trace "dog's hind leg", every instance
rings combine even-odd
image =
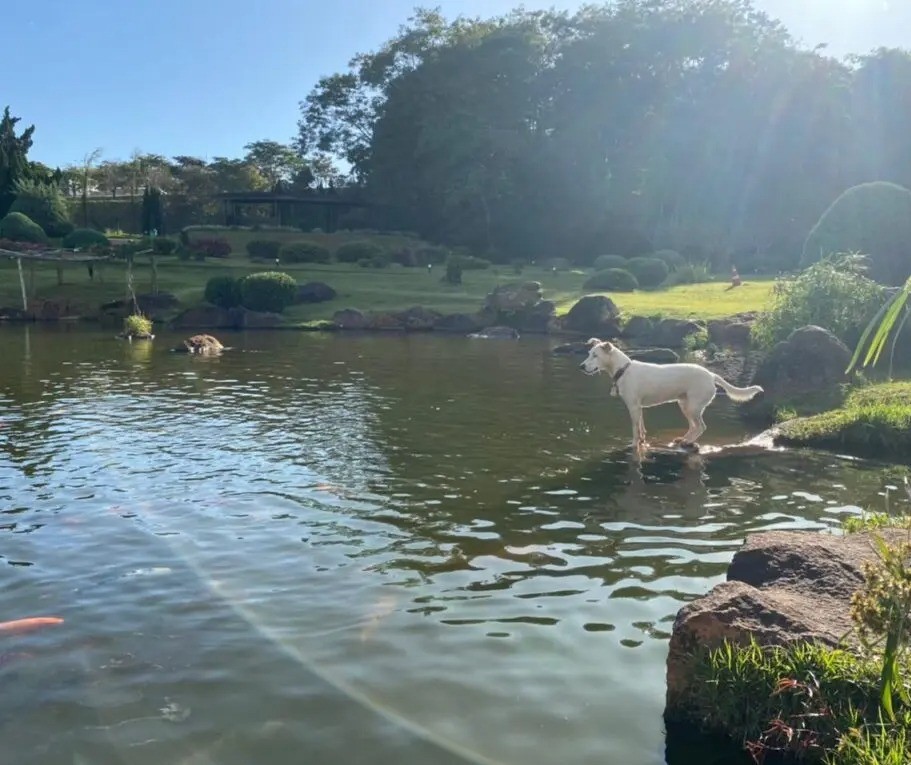
[[[680,400],[680,406],[690,424],[690,428],[683,438],[681,443],[686,444],[695,445],[699,437],[703,435],[706,429],[706,425],[704,421],[703,416],[705,410],[714,398],[714,390],[707,400],[701,400],[695,403],[690,397]]]
[[[684,397],[678,400],[678,404],[680,409],[687,421],[688,425],[688,429],[684,435],[673,440],[672,443],[678,445],[692,442],[691,435],[697,428],[697,423],[692,415],[691,408],[688,403],[688,399]]]

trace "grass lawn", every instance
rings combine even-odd
[[[850,393],[842,407],[810,417],[795,420],[782,425],[780,439],[782,443],[843,451],[857,456],[898,458],[903,461],[911,457],[911,381],[876,384],[856,389]]]
[[[418,305],[444,312],[474,312],[480,308],[484,298],[496,285],[518,280],[537,280],[543,285],[545,298],[556,301],[559,313],[566,313],[575,301],[587,293],[582,286],[590,273],[582,270],[557,272],[528,267],[519,275],[509,265],[464,273],[461,287],[442,283],[443,266],[435,266],[431,274],[425,269],[396,266],[380,269],[338,264],[323,265],[305,264],[280,266],[300,283],[314,280],[325,281],[340,294],[336,300],[321,304],[293,306],[286,312],[291,322],[328,318],[340,308],[350,307],[365,310],[396,310]],[[686,285],[660,291],[645,291],[611,294],[624,313],[685,318],[715,318],[765,308],[772,286],[772,281],[754,281],[727,293],[723,282]],[[95,280],[90,282],[85,264],[65,266],[63,286],[58,285],[55,266],[47,264],[35,264],[33,296],[38,299],[67,299],[91,313],[102,303],[125,296],[125,264],[114,261],[96,269]],[[173,257],[159,258],[159,290],[173,292],[185,306],[201,302],[206,281],[213,276],[225,274],[240,277],[253,271],[272,270],[268,265],[254,264],[235,252],[228,260],[180,261]],[[14,261],[0,260],[0,306],[21,307],[20,289]],[[134,287],[137,293],[150,291],[151,269],[142,257],[134,265]],[[30,266],[24,263],[28,283]]]

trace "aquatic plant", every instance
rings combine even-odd
[[[153,325],[151,320],[141,314],[132,314],[124,319],[123,327],[124,328],[123,334],[128,337],[149,337],[152,333]]]

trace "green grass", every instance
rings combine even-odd
[[[906,381],[872,385],[852,391],[841,407],[824,413],[786,423],[782,426],[779,440],[786,444],[840,450],[856,456],[877,457],[905,460],[911,458],[911,382]]]
[[[810,644],[796,644],[788,647],[763,648],[754,643],[740,647],[727,644],[696,657],[693,680],[678,712],[705,731],[720,732],[754,750],[782,751],[835,765],[894,765],[910,762],[911,709],[895,698],[896,722],[881,725],[878,712],[879,670],[876,662],[860,658],[848,652]],[[909,668],[906,661],[901,668],[905,676]]]
[[[339,297],[327,303],[292,306],[286,313],[290,322],[297,323],[330,318],[335,311],[348,307],[368,311],[392,311],[419,305],[445,313],[473,313],[481,308],[485,296],[496,286],[508,282],[534,280],[542,283],[545,298],[556,302],[558,314],[565,313],[581,297],[590,293],[581,287],[590,273],[583,270],[555,271],[528,266],[518,275],[511,266],[495,266],[489,269],[464,271],[462,285],[454,286],[441,282],[444,266],[435,266],[429,274],[426,268],[405,268],[398,266],[376,269],[343,264],[283,264],[280,268],[302,283],[313,280],[325,281],[337,291]],[[677,286],[667,290],[610,295],[625,314],[708,319],[764,308],[772,281],[751,283],[726,293],[722,283]],[[305,235],[296,232],[194,231],[193,236],[226,236],[234,248],[230,259],[201,262],[180,260],[172,256],[158,258],[158,290],[174,293],[184,307],[202,302],[206,280],[217,275],[230,275],[238,278],[255,271],[274,270],[274,265],[250,263],[243,244],[255,236],[283,237],[318,241],[333,249],[345,241],[365,237],[349,233]],[[63,285],[58,285],[55,265],[41,263],[34,265],[33,298],[67,300],[81,308],[86,315],[94,314],[101,303],[121,298],[126,294],[124,263],[114,262],[95,267],[95,280],[90,282],[85,264],[66,265]],[[14,261],[0,259],[0,306],[21,307],[20,289]],[[139,257],[134,266],[134,287],[137,294],[151,290],[151,272],[147,259]],[[378,242],[409,241],[413,247],[416,240],[399,237],[375,237]],[[31,266],[25,264],[26,278],[29,283]]]

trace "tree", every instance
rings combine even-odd
[[[15,199],[19,182],[28,178],[29,166],[27,156],[33,142],[34,125],[27,128],[20,134],[16,135],[16,126],[22,119],[11,115],[9,106],[7,106],[0,121],[0,218],[6,215]]]
[[[42,228],[47,235],[53,237],[63,237],[72,230],[73,226],[70,222],[67,206],[59,187],[50,183],[34,180],[20,180],[17,184],[17,195],[9,211],[24,214]]]
[[[101,148],[97,148],[92,151],[84,155],[83,159],[80,165],[81,198],[82,220],[83,227],[88,228],[88,194],[89,188],[92,178],[92,173],[95,164],[102,154]]]
[[[162,200],[162,195],[161,190],[153,186],[145,188],[143,195],[142,204],[141,224],[143,233],[150,234],[155,231],[159,234],[163,234],[164,230]]]
[[[256,168],[272,189],[282,183],[290,183],[293,179],[304,167],[304,162],[298,154],[292,147],[269,140],[260,140],[248,144],[244,147],[247,153],[244,158],[246,162]]]

